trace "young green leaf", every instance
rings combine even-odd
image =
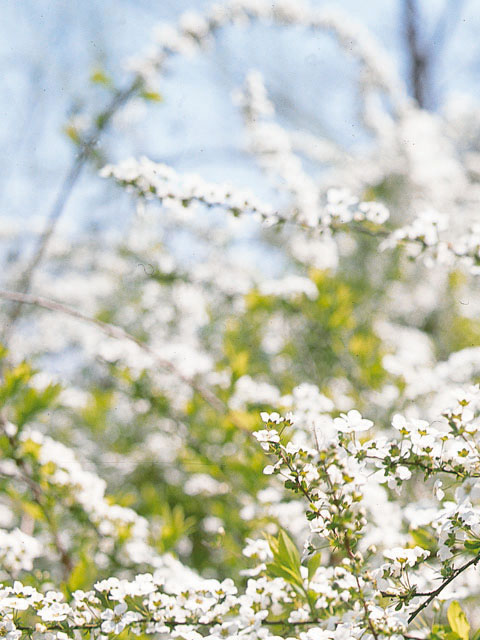
[[[468,640],[470,627],[465,614],[460,605],[457,601],[453,601],[450,605],[448,609],[447,614],[448,621],[452,630],[459,635],[462,640]]]
[[[311,580],[314,576],[317,570],[320,565],[321,559],[321,553],[317,553],[311,557],[308,561],[307,565],[308,571],[308,579]]]

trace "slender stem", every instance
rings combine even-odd
[[[428,93],[429,70],[431,59],[431,53],[421,46],[419,29],[420,19],[418,8],[416,0],[404,0],[404,5],[407,51],[409,56],[410,70],[410,82],[413,95],[419,107],[423,109],[427,107]]]
[[[127,88],[116,93],[107,107],[98,117],[92,132],[83,140],[80,146],[80,150],[73,161],[63,181],[47,218],[46,226],[39,238],[33,255],[19,281],[18,288],[23,293],[28,293],[31,289],[36,271],[43,259],[53,236],[58,222],[62,215],[69,199],[87,161],[91,157],[93,150],[98,143],[100,135],[108,128],[114,114],[141,88],[141,79],[136,76]],[[6,346],[11,338],[14,328],[22,313],[22,301],[17,301],[8,315],[2,343]]]
[[[434,474],[443,473],[453,475],[457,478],[464,479],[467,475],[454,469],[449,469],[441,467],[435,468],[436,467],[431,467],[419,461],[405,460],[400,458],[394,462],[395,466],[404,466],[411,467],[415,469],[420,469],[424,472]],[[383,458],[376,456],[367,455],[364,459],[371,460],[383,461]],[[468,478],[476,478],[480,477],[480,474],[476,473],[468,473]]]
[[[480,554],[477,554],[476,556],[466,563],[457,569],[453,571],[451,576],[447,579],[436,589],[428,594],[428,598],[411,614],[408,620],[409,623],[413,621],[417,615],[431,603],[433,599],[441,593],[445,587],[449,584],[463,572],[471,566],[477,564],[480,560]]]
[[[103,620],[87,623],[81,625],[63,626],[59,624],[54,624],[47,627],[48,631],[86,630],[95,630],[100,628]],[[304,621],[295,621],[291,622],[286,619],[280,620],[262,620],[263,625],[273,626],[277,625],[294,627],[319,624],[320,620],[312,619]],[[221,624],[223,620],[217,619],[209,622],[187,622],[187,624],[193,624],[198,627],[209,627],[217,624]],[[185,622],[172,622],[167,620],[163,623],[173,629],[178,625],[182,626],[186,624]],[[22,631],[29,632],[34,631],[34,628],[24,625],[17,624],[16,628]],[[156,620],[146,617],[142,620],[136,621],[132,624],[138,624],[138,622],[154,622]]]
[[[155,362],[163,369],[167,370],[198,393],[214,410],[227,416],[239,428],[251,435],[250,430],[233,416],[223,401],[211,390],[192,378],[181,373],[173,363],[159,355],[154,349],[120,327],[98,320],[59,302],[42,297],[12,291],[0,290],[0,298],[21,304],[27,304],[62,313],[94,326],[110,337],[131,342],[154,358]]]

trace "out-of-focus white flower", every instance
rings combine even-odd
[[[373,426],[373,422],[370,420],[362,418],[361,414],[357,410],[353,409],[346,414],[342,413],[340,417],[334,419],[334,423],[338,430],[346,433],[355,432],[353,433],[366,431]]]

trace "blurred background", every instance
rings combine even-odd
[[[103,139],[103,150],[110,161],[143,154],[181,170],[199,172],[206,180],[225,180],[263,192],[256,161],[244,151],[244,131],[239,109],[232,104],[231,94],[252,67],[263,72],[281,124],[310,131],[351,150],[368,144],[368,137],[357,117],[358,66],[327,33],[309,33],[302,29],[254,23],[247,28],[234,26],[223,29],[212,47],[195,58],[175,57],[166,76],[159,77],[160,102],[133,101],[113,119],[113,125]],[[69,123],[78,123],[106,98],[104,88],[94,81],[97,73],[108,73],[121,88],[128,80],[124,64],[129,57],[142,52],[151,40],[152,26],[162,22],[174,22],[184,10],[200,11],[211,3],[207,0],[109,0],[86,2],[59,0],[6,0],[2,1],[0,51],[3,74],[0,176],[2,227],[27,222],[32,231],[42,226],[75,152],[68,134]],[[412,96],[426,109],[442,112],[454,101],[477,101],[480,97],[480,6],[472,0],[390,0],[363,2],[344,0],[326,3],[318,0],[312,4],[339,9],[366,27],[389,55]],[[91,167],[82,174],[60,223],[63,232],[88,224],[121,226],[130,205],[112,199]]]

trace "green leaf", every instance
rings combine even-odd
[[[480,550],[480,541],[478,540],[466,540],[464,544],[465,548],[477,554]]]
[[[291,584],[303,589],[303,579],[301,575],[300,562],[300,556],[294,543],[285,531],[281,530],[276,538],[267,535],[267,539],[269,543],[274,559],[267,567],[271,575],[275,577],[281,577]]]
[[[410,531],[410,534],[414,540],[415,544],[427,550],[432,551],[436,548],[436,539],[426,528],[422,527]]]
[[[73,569],[67,582],[68,591],[72,592],[78,589],[84,589],[94,581],[96,576],[96,567],[94,562],[89,558],[89,554],[86,552],[82,552],[80,558],[80,559]]]
[[[303,590],[303,582],[300,576],[294,571],[283,565],[273,562],[268,564],[267,565],[267,571],[271,577],[281,577],[287,582]]]
[[[317,553],[311,557],[308,561],[307,565],[308,571],[308,579],[311,580],[314,576],[317,570],[320,565],[321,559],[321,553]]]
[[[95,84],[99,84],[105,86],[111,86],[112,82],[111,80],[104,71],[102,68],[97,68],[92,71],[90,78],[91,82]]]
[[[468,640],[470,627],[465,614],[462,609],[458,601],[453,601],[450,605],[448,609],[447,614],[448,621],[452,630],[459,635],[462,640]]]
[[[40,521],[45,521],[45,516],[40,506],[37,504],[28,500],[22,500],[22,507],[25,513],[35,520]]]
[[[294,543],[288,535],[282,530],[281,530],[278,537],[278,556],[281,563],[294,570],[297,570],[300,576],[300,555]]]
[[[148,101],[157,102],[162,102],[163,98],[161,94],[157,92],[153,91],[142,91],[140,95],[142,98]]]
[[[161,512],[162,514],[163,525],[161,529],[160,539],[157,545],[163,553],[173,548],[178,541],[185,535],[194,524],[194,518],[186,518],[182,506],[177,504],[172,509],[168,504],[164,504]]]
[[[278,540],[273,536],[266,533],[265,532],[265,537],[269,544],[271,550],[274,557],[278,556]]]

